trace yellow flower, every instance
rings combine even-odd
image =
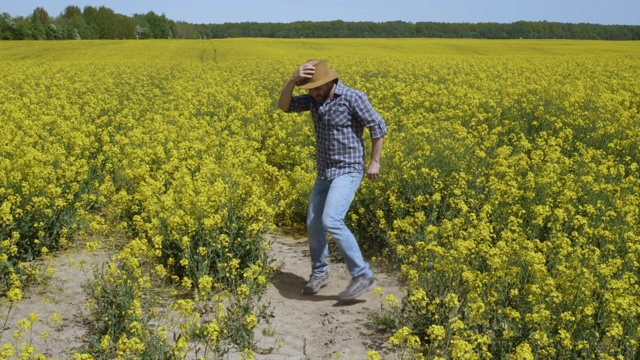
[[[6,343],[0,347],[0,357],[3,359],[8,359],[15,355],[15,349],[14,349],[12,344],[10,343]]]
[[[389,293],[391,294],[388,294],[385,300],[388,307],[396,307],[400,306],[400,301],[393,293]]]
[[[186,276],[182,278],[182,285],[185,289],[190,290],[192,289],[193,285],[191,279],[190,279]]]
[[[366,355],[366,360],[381,360],[380,354],[376,351],[368,351]]]
[[[528,342],[525,341],[518,345],[510,355],[510,357],[513,357],[514,359],[533,360],[534,360],[534,358],[531,347]]]
[[[446,333],[444,327],[439,325],[431,325],[428,330],[427,333],[432,341],[437,344],[438,343],[443,340],[444,340]]]
[[[210,292],[213,285],[213,279],[211,276],[207,275],[203,275],[198,281],[198,289],[202,295],[206,298]]]
[[[111,338],[109,335],[104,335],[100,340],[100,345],[101,349],[106,351],[110,347],[112,343]]]
[[[145,349],[145,344],[137,337],[129,338],[126,334],[121,336],[116,345],[117,349],[117,353],[119,358],[129,358],[135,355],[139,355],[143,353]]]
[[[74,354],[73,355],[73,360],[94,360],[94,358],[92,355],[84,353],[76,353]]]
[[[242,353],[242,357],[241,358],[245,360],[253,360],[255,355],[254,351],[250,349],[244,349]]]
[[[20,289],[16,288],[12,288],[7,292],[7,296],[10,301],[18,301],[22,299],[22,292]]]
[[[257,320],[256,316],[252,313],[251,313],[247,315],[246,315],[243,323],[247,329],[253,329],[257,324]]]
[[[213,345],[217,343],[219,335],[220,335],[220,328],[218,322],[214,320],[207,324],[205,331],[205,337],[206,335],[208,341]]]
[[[242,284],[237,288],[236,293],[238,295],[239,300],[245,299],[250,293],[250,289],[246,284]]]

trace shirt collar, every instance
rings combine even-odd
[[[334,95],[342,95],[345,90],[346,86],[339,80],[338,79],[338,83],[334,92]]]

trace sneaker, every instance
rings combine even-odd
[[[364,293],[372,290],[376,286],[376,282],[375,278],[371,277],[367,277],[366,278],[364,275],[352,278],[350,283],[345,290],[338,295],[340,300],[351,300],[356,298]]]
[[[307,295],[311,295],[315,294],[323,287],[330,283],[330,280],[328,272],[327,274],[318,276],[312,274],[309,280],[303,289],[303,294]]]

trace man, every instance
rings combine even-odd
[[[376,179],[380,173],[380,159],[384,136],[387,132],[385,122],[373,108],[364,93],[345,86],[338,78],[338,73],[330,70],[327,60],[310,60],[298,68],[284,87],[279,98],[279,108],[285,112],[311,111],[316,137],[317,176],[310,195],[307,219],[307,227],[312,269],[311,277],[302,292],[307,295],[313,295],[329,283],[328,245],[326,233],[328,232],[336,242],[343,255],[352,280],[345,290],[339,294],[339,300],[351,300],[374,288],[376,283],[368,263],[364,259],[356,240],[343,221],[365,173],[364,143],[362,138],[364,127],[369,129],[372,143],[371,160],[366,170],[366,176],[370,179]],[[296,86],[308,90],[308,94],[293,96],[293,91]]]

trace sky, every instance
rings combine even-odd
[[[119,14],[130,16],[134,14],[145,14],[152,11],[159,15],[164,14],[168,19],[196,24],[218,24],[228,22],[259,22],[288,23],[298,21],[324,21],[341,20],[350,22],[363,21],[383,22],[390,21],[421,22],[477,23],[486,22],[509,23],[521,20],[573,23],[588,23],[608,25],[640,25],[640,0],[327,0],[317,1],[285,0],[0,0],[0,13],[8,13],[13,17],[31,15],[34,9],[41,6],[53,17],[60,15],[68,5],[97,7],[104,6]]]

